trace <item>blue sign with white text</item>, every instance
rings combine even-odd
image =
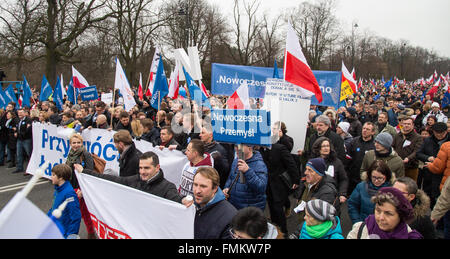
[[[99,98],[98,95],[97,89],[95,85],[91,86],[89,86],[84,88],[80,88],[78,89],[82,100],[85,101],[96,100]]]
[[[265,92],[266,78],[272,78],[274,73],[274,68],[266,67],[260,67],[233,65],[212,63],[211,86],[212,94],[219,95],[231,96],[242,83],[246,81],[249,87],[249,98],[264,98]],[[314,95],[311,99],[311,105],[332,106],[337,109],[339,106],[341,86],[341,72],[329,71],[313,71],[316,78],[322,91],[323,101],[319,104]],[[283,74],[283,69],[277,69],[281,78]]]
[[[213,130],[213,137],[215,141],[222,142],[240,144],[244,144],[261,145],[266,146],[271,145],[271,135],[270,112],[263,110],[211,110],[211,122]]]

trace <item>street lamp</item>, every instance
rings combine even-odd
[[[185,16],[185,32],[184,30],[185,36],[185,44],[186,50],[189,46],[189,12],[187,0],[183,5],[178,11],[178,15],[181,16]]]
[[[353,23],[355,24],[352,24],[352,67],[354,67],[354,63],[355,49],[355,30],[359,27],[357,23]]]

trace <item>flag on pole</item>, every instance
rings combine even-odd
[[[183,70],[185,77],[186,81],[187,89],[189,92],[189,93],[191,100],[199,100],[206,101],[207,99],[206,95],[203,92],[195,82],[188,72],[186,71],[184,67],[183,66]]]
[[[206,96],[207,99],[208,97],[209,99],[210,95],[207,90],[206,87],[201,80],[199,80],[202,92],[204,96]]]
[[[156,77],[154,82],[152,95],[150,103],[153,108],[158,109],[159,109],[159,105],[161,100],[168,94],[169,90],[167,80],[164,69],[164,64],[163,66],[162,58],[159,58],[159,63],[157,67]]]
[[[72,74],[73,86],[76,88],[84,88],[89,86],[89,84],[85,78],[72,66]]]
[[[348,84],[353,92],[354,93],[356,93],[357,84],[355,79],[354,79],[352,74],[350,74],[350,73],[346,67],[343,61],[342,62],[342,80],[341,84],[347,85]]]
[[[1,83],[0,84],[0,108],[6,109],[7,104],[8,106],[7,98],[2,88]]]
[[[444,97],[442,101],[442,108],[443,108],[447,107],[450,103],[450,92],[446,91],[448,92],[445,92]]]
[[[239,87],[227,101],[227,109],[238,109],[242,110],[243,109],[247,110],[251,108],[249,100],[249,91],[247,82],[246,81],[239,86]]]
[[[53,94],[53,101],[54,101],[56,106],[58,109],[59,110],[63,110],[63,93],[61,84],[59,78],[57,78],[57,80]]]
[[[53,90],[44,74],[43,77],[41,85],[41,89],[39,99],[39,101],[47,101],[52,94],[53,92]]]
[[[138,74],[140,75],[139,82],[138,92],[139,100],[142,101],[143,101],[143,93],[142,78],[142,73]]]
[[[353,78],[355,81],[356,83],[356,74],[355,69],[354,67],[351,74]]]
[[[274,67],[273,78],[277,78],[278,79],[280,78],[279,75],[277,64],[276,58],[274,61]]]
[[[18,101],[14,92],[13,86],[11,83],[5,90],[5,94],[9,100],[8,99],[8,103],[10,102],[14,102],[16,104],[16,108],[20,108],[19,107]]]
[[[389,81],[384,84],[385,87],[388,93],[390,90],[390,86],[391,88],[393,80],[392,77]]]
[[[147,90],[145,94],[147,97],[151,97],[152,96],[155,80],[156,79],[155,76],[156,74],[158,69],[159,61],[161,58],[161,54],[159,48],[160,47],[156,47],[155,52],[153,57],[152,62],[150,69],[149,77],[148,81]]]
[[[67,96],[66,88],[65,87],[63,78],[63,74],[61,74],[60,78],[60,82],[62,90],[63,95],[61,96],[64,96],[62,97]]]
[[[30,100],[32,97],[32,92],[28,82],[27,81],[25,75],[23,75],[23,80],[24,78],[23,85],[23,95],[22,106],[25,107],[30,107],[31,105]]]
[[[175,99],[177,99],[179,92],[179,86],[180,88],[179,81],[179,63],[177,62],[174,70],[171,75],[170,80],[169,88],[168,97]]]
[[[75,88],[73,85],[73,80],[71,80],[68,86],[67,94],[68,98],[68,99],[71,103],[75,104],[77,103],[77,99],[79,92],[78,88]]]
[[[124,71],[122,67],[118,58],[116,58],[116,65],[115,80],[114,89],[119,89],[120,94],[123,96],[124,103],[125,107],[125,111],[129,112],[136,104],[133,94],[131,90],[130,85],[127,79]]]
[[[310,96],[315,95],[320,104],[323,99],[321,90],[317,81],[312,71],[307,63],[306,59],[301,49],[300,43],[295,31],[290,23],[288,23],[285,57],[284,66],[284,75],[285,81],[289,82],[305,90],[305,95]]]

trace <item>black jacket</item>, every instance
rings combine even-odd
[[[114,130],[117,131],[122,130],[126,130],[131,134],[129,135],[133,135],[133,132],[131,126],[131,119],[130,122],[127,126],[125,126],[119,121],[115,127]]]
[[[19,120],[17,126],[16,125],[17,139],[20,140],[24,140],[31,139],[32,137],[32,122],[30,118],[29,117],[25,117],[23,120]]]
[[[429,162],[428,159],[431,156],[436,157],[439,151],[440,147],[439,142],[443,143],[450,140],[450,138],[448,134],[447,133],[447,137],[440,141],[438,141],[434,135],[431,136],[426,138],[419,149],[416,153],[416,158],[421,161],[424,162]]]
[[[160,138],[160,134],[159,130],[154,127],[148,132],[143,134],[142,135],[140,138],[141,139],[149,142],[155,145]]]
[[[307,202],[313,199],[320,199],[326,201],[331,204],[335,207],[338,212],[340,207],[339,203],[337,190],[335,185],[335,181],[331,176],[325,175],[322,180],[317,183],[309,190],[308,189],[306,181],[303,181],[296,190],[295,195],[294,193],[294,198],[300,199],[305,198],[304,201]]]
[[[182,197],[179,195],[175,185],[164,178],[164,174],[161,168],[159,173],[153,178],[148,181],[142,181],[139,174],[126,177],[120,177],[112,175],[99,174],[91,170],[86,169],[81,172],[98,177],[104,179],[128,186],[147,193],[170,200],[181,203]]]
[[[295,162],[287,147],[279,141],[277,143],[273,144],[271,149],[261,149],[261,153],[269,172],[268,179],[267,194],[270,200],[280,202],[285,201],[289,194],[290,188],[284,182],[281,177],[284,172],[288,173],[293,183],[298,185],[300,182],[300,176]]]
[[[341,161],[345,161],[345,152],[344,141],[341,136],[334,132],[329,128],[326,133],[322,136],[329,138],[331,142],[333,145],[336,152],[337,156]],[[310,143],[310,152],[312,152],[312,148],[314,143],[319,137],[317,132],[316,132],[311,136]],[[312,156],[311,154],[312,153],[308,154],[308,159],[313,157]]]
[[[214,164],[214,168],[218,171],[220,178],[220,187],[223,188],[227,180],[230,173],[230,166],[227,155],[227,152],[224,147],[220,144],[214,141],[213,142],[206,144],[205,145],[205,152],[209,153],[212,158],[213,158]]]
[[[128,149],[123,153],[121,155],[119,159],[119,165],[120,171],[119,173],[120,177],[125,177],[134,175],[139,174],[139,157],[143,154],[138,150],[137,150],[134,143],[132,143]]]
[[[346,160],[343,161],[346,166],[346,170],[348,174],[349,182],[354,184],[354,186],[361,181],[360,174],[360,170],[363,160],[366,151],[373,150],[375,149],[373,136],[370,141],[364,141],[361,136],[354,138],[351,142],[347,147],[347,155]],[[348,193],[349,195],[352,193]]]

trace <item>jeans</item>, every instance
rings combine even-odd
[[[32,157],[31,156],[32,149],[31,151],[32,143],[32,139],[27,139],[23,140],[17,140],[17,148],[16,153],[17,151],[17,157],[16,166],[17,170],[15,171],[24,171],[23,165],[24,159],[24,150],[28,157]]]

